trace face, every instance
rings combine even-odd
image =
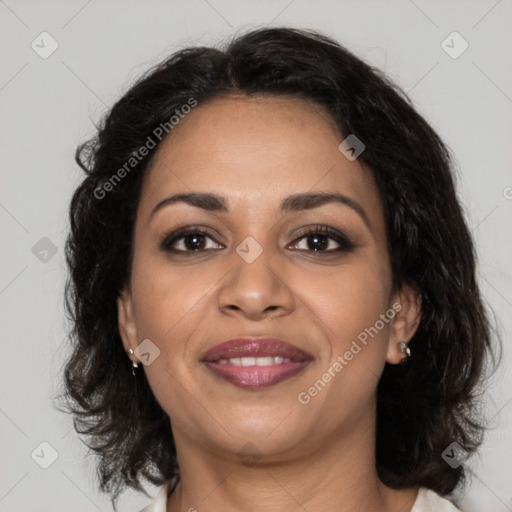
[[[236,457],[249,441],[261,455],[277,460],[317,449],[335,436],[348,436],[373,422],[376,387],[386,361],[396,365],[401,356],[396,343],[411,338],[419,319],[417,299],[407,287],[393,294],[382,204],[370,172],[356,160],[350,161],[337,149],[343,139],[319,105],[286,97],[232,97],[197,106],[174,128],[170,137],[161,145],[144,180],[136,218],[131,285],[119,298],[120,331],[125,349],[134,349],[144,340],[151,339],[149,362],[143,369],[157,399],[170,418],[177,444],[188,441],[227,457]],[[277,339],[287,343],[237,343],[213,349],[225,341],[248,337]],[[219,196],[188,199],[164,201],[174,195],[195,193]],[[327,194],[339,200],[325,200]]]

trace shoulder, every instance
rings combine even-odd
[[[430,489],[424,488],[420,488],[418,495],[413,507],[410,512],[462,512],[449,500],[442,497]]]

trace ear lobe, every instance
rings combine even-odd
[[[397,365],[403,362],[404,354],[401,349],[401,343],[403,342],[407,343],[407,340],[402,340],[394,344],[389,344],[387,354],[386,361],[391,364]],[[407,352],[406,351],[406,360],[411,354],[410,348],[406,348]]]
[[[120,294],[117,300],[118,312],[118,326],[125,352],[129,352],[130,349],[134,350],[137,346],[137,333],[133,311],[133,305],[130,291],[125,287]]]
[[[400,304],[400,309],[391,322],[386,361],[391,364],[399,364],[404,356],[399,345],[401,341],[408,343],[413,337],[419,325],[421,317],[421,293],[415,290],[408,285],[404,285],[401,290],[394,295],[392,304]]]

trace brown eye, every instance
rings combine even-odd
[[[295,249],[313,252],[323,253],[346,252],[351,252],[354,248],[353,243],[342,233],[327,226],[320,226],[304,233],[294,241],[293,246]],[[306,242],[301,242],[303,240]]]
[[[195,253],[222,248],[207,231],[197,228],[187,228],[171,234],[165,238],[161,245],[161,250],[173,253]],[[208,246],[208,241],[214,242]]]

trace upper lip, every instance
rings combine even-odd
[[[292,361],[300,362],[312,359],[311,355],[305,351],[289,343],[279,339],[267,337],[263,338],[245,337],[226,341],[219,344],[206,351],[200,359],[205,362],[213,362],[222,359],[226,359],[244,357],[263,357],[267,356],[288,358]]]

